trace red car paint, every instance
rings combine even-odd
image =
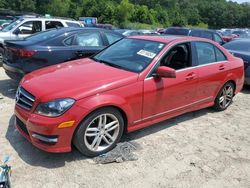
[[[41,149],[50,152],[67,152],[71,151],[72,139],[76,128],[85,117],[96,109],[107,106],[113,106],[121,110],[127,118],[126,122],[127,132],[134,131],[172,117],[188,112],[208,107],[213,106],[215,98],[220,89],[226,82],[230,80],[234,82],[236,86],[235,95],[242,89],[244,81],[244,69],[242,60],[233,56],[222,47],[215,42],[205,39],[190,37],[170,37],[166,38],[153,36],[138,36],[129,38],[156,41],[167,44],[162,50],[141,73],[135,73],[112,67],[94,61],[88,58],[69,62],[49,67],[35,71],[25,76],[20,85],[27,91],[37,97],[30,112],[17,105],[15,106],[15,114],[26,126],[29,134],[25,133],[18,125],[17,128],[32,144]],[[186,41],[203,41],[208,42],[214,45],[224,53],[228,60],[211,64],[204,66],[197,66],[182,70],[176,72],[176,78],[147,78],[148,74],[165,52],[175,45]],[[76,100],[75,104],[61,116],[52,118],[36,114],[35,110],[38,104],[42,102],[46,102],[60,98],[71,98]],[[48,145],[43,143],[39,140],[31,137],[32,133],[36,133],[44,135],[58,135],[58,142],[54,145]],[[58,125],[67,121],[76,121],[72,127],[59,129]]]

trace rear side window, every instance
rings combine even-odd
[[[81,33],[76,35],[76,45],[81,46],[90,46],[94,47],[103,46],[101,37],[99,33],[97,32],[84,32],[86,33]]]
[[[221,52],[222,51],[217,48],[217,47],[213,47],[215,48],[216,58],[217,61],[226,61],[227,59],[225,55]]]
[[[80,24],[72,22],[66,22],[67,26],[70,27],[81,27]]]
[[[62,23],[58,21],[45,21],[45,26],[46,30],[49,29],[55,28],[64,27]]]
[[[63,41],[63,42],[66,46],[70,46],[73,45],[74,36],[72,36],[68,38]]]
[[[216,62],[216,57],[214,47],[212,44],[205,42],[196,42],[195,45],[195,49],[196,47],[198,61],[199,65],[202,65],[210,63]]]
[[[118,40],[122,38],[120,35],[118,35],[110,33],[105,33],[108,41],[109,43],[110,44],[111,44]]]
[[[214,39],[217,43],[221,44],[223,41],[221,37],[217,34],[214,34]]]

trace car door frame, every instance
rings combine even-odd
[[[145,85],[148,84],[144,82],[149,82],[151,81],[152,83],[156,82],[156,78],[152,75],[159,65],[161,61],[172,49],[178,45],[188,43],[190,43],[191,56],[192,66],[190,67],[184,68],[176,71],[177,76],[183,74],[189,74],[188,72],[193,70],[196,74],[195,80],[195,84],[198,84],[198,75],[196,67],[197,66],[197,62],[193,55],[193,49],[194,47],[191,41],[182,41],[174,43],[170,46],[168,46],[166,51],[159,58],[154,64],[148,73],[143,81],[144,83],[143,90],[143,101],[142,118],[141,120],[134,122],[137,123],[145,120],[154,119],[163,116],[173,117],[174,116],[183,112],[188,108],[192,109],[192,107],[196,105],[198,101],[193,100],[193,101],[187,104],[180,106],[175,106],[177,107],[172,106],[171,109],[168,109],[162,110],[150,115],[150,111],[153,112],[154,110],[150,109],[150,106],[146,107]],[[161,78],[162,80],[166,82],[171,79],[176,79],[174,78]],[[193,88],[195,93],[197,88]],[[165,88],[166,91],[169,88]]]

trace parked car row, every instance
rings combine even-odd
[[[19,40],[36,33],[39,32],[54,28],[65,27],[83,27],[83,25],[79,22],[71,19],[61,18],[40,17],[32,16],[24,16],[12,22],[1,30],[0,33],[0,63],[1,65],[3,60],[4,46],[4,41],[7,40]]]
[[[52,65],[57,64],[71,60],[88,57],[98,52],[107,46],[120,39],[124,37],[121,34],[108,30],[93,28],[59,28],[57,29],[52,29],[33,35],[22,40],[13,40],[5,42],[5,52],[3,62],[3,67],[9,77],[15,80],[20,80],[24,75],[37,69]]]

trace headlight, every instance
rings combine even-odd
[[[54,117],[62,115],[65,111],[66,111],[74,104],[75,100],[69,98],[65,98],[63,99],[59,99],[52,101],[50,101],[46,103],[42,103],[38,105],[35,111],[38,114],[50,117]]]

